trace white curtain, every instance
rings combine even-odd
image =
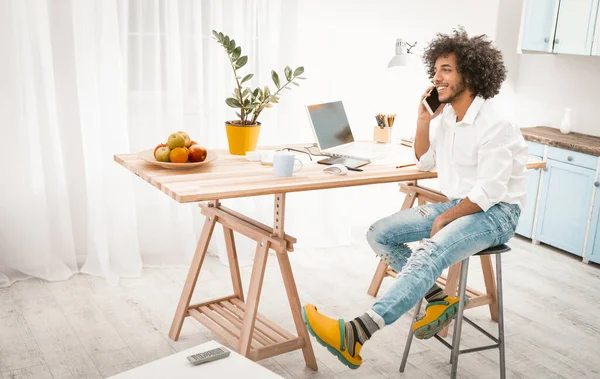
[[[201,144],[211,148],[226,148],[224,121],[235,116],[223,101],[233,90],[233,76],[223,50],[211,37],[212,28],[234,37],[249,59],[243,73],[253,73],[252,86],[270,84],[270,70],[303,65],[302,57],[296,56],[298,44],[311,44],[298,38],[297,0],[242,1],[92,0],[8,0],[0,2],[0,103],[0,139],[3,143],[0,166],[0,287],[32,276],[51,281],[68,279],[74,273],[81,272],[105,277],[113,285],[122,277],[140,276],[142,266],[186,265],[190,262],[203,219],[195,205],[179,204],[114,162],[113,155],[152,148],[174,131],[183,130]],[[288,195],[287,231],[300,239],[298,247],[320,247],[350,244],[355,220],[365,223],[365,210],[376,196],[366,197],[362,206],[351,198],[357,189],[341,189]],[[303,104],[314,95],[306,85],[285,94],[279,105],[262,113],[261,145],[312,142],[310,130],[306,128]],[[273,196],[226,200],[224,204],[271,225]],[[247,239],[236,237],[243,265],[251,261],[254,246]],[[222,235],[218,227],[210,251],[223,255]],[[397,200],[384,213],[396,208]],[[311,67],[306,67],[306,76],[310,77]],[[396,193],[389,185],[384,191]]]

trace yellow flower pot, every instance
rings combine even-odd
[[[225,122],[230,153],[234,155],[244,155],[249,151],[254,151],[256,148],[260,130],[260,124],[258,121],[256,125],[243,125],[232,124],[231,121]]]

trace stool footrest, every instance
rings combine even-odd
[[[458,354],[464,354],[486,350],[498,348],[500,347],[500,341],[495,337],[483,329],[478,325],[463,315],[463,320],[467,322],[467,323],[471,325],[483,334],[496,343],[492,345],[479,346],[478,347],[461,350],[459,350]],[[451,350],[452,350],[453,346],[437,334],[433,336],[445,346]]]
[[[492,335],[488,332],[472,321],[463,315],[463,320],[470,324],[472,326],[486,336],[496,343],[499,343],[499,341],[496,337]]]

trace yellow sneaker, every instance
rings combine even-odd
[[[320,344],[327,348],[328,351],[337,356],[343,364],[352,369],[356,369],[362,364],[362,359],[359,353],[362,347],[361,343],[355,342],[355,352],[354,356],[350,355],[346,346],[345,335],[345,323],[343,319],[335,320],[320,314],[315,306],[311,304],[307,304],[302,309],[302,315],[309,332],[313,335]]]
[[[423,339],[427,339],[432,337],[448,325],[457,315],[459,304],[459,297],[448,297],[444,300],[429,303],[426,307],[426,312],[423,318],[415,322],[412,329],[416,338]],[[468,302],[468,298],[465,298],[465,306]]]

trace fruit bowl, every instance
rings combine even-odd
[[[148,162],[159,166],[164,168],[171,169],[189,169],[197,167],[203,165],[207,164],[218,158],[218,155],[211,150],[207,150],[207,156],[205,160],[201,162],[174,163],[170,162],[162,162],[157,160],[154,156],[154,150],[150,149],[138,153],[138,156],[142,159]]]

